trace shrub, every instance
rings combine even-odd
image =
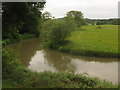
[[[30,71],[26,68],[21,65],[21,64],[16,58],[14,53],[7,49],[3,49],[2,52],[2,60],[3,58],[2,63],[2,75],[3,81],[6,83],[7,80],[7,84],[11,86],[12,86],[23,85],[21,86],[25,85],[26,82],[25,82],[28,76],[29,77],[31,72],[32,71]],[[2,84],[5,85],[4,83]]]
[[[49,20],[44,23],[42,27],[42,31],[41,34],[43,41],[44,46],[52,48],[56,48],[57,47],[58,48],[60,44],[63,44],[66,40],[66,39],[70,34],[72,31],[76,30],[76,26],[77,27],[74,21],[75,20],[68,20],[65,18],[66,19],[58,20]]]

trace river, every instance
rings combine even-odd
[[[82,56],[72,55],[58,51],[50,49],[45,49],[41,48],[41,43],[40,45],[41,40],[39,39],[31,39],[27,40],[24,40],[14,44],[8,45],[7,48],[9,48],[13,50],[17,55],[17,57],[23,65],[30,69],[30,70],[39,72],[44,71],[61,72],[65,71],[69,71],[77,73],[88,73],[89,75],[99,77],[101,79],[105,79],[114,83],[118,83],[118,63],[119,63],[117,58],[106,58],[94,57]]]

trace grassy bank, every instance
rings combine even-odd
[[[24,81],[18,83],[17,81],[9,80],[7,80],[3,81],[3,88],[10,88],[8,87],[15,88],[117,88],[117,85],[114,85],[109,82],[100,80],[98,78],[94,78],[92,77],[86,76],[83,74],[76,75],[72,73],[58,73],[46,72],[43,72],[39,73],[31,73],[30,76],[26,77]]]
[[[7,39],[3,40],[3,45],[7,45],[15,43],[20,41],[23,40],[35,38],[38,38],[33,34],[23,33],[25,34],[21,34],[19,39],[13,38],[15,39]]]
[[[36,38],[34,34],[31,34],[25,33],[21,35],[21,40],[29,39],[34,38]]]
[[[33,72],[22,66],[15,57],[15,56],[11,51],[3,49],[3,67],[3,88],[25,88],[29,87],[34,88],[117,88],[117,85],[113,85],[113,84],[107,81],[101,80],[98,78],[92,77],[88,75],[84,74],[76,74],[68,72],[57,73],[49,72]]]
[[[109,57],[117,57],[118,55],[118,26],[116,25],[97,25],[93,26],[92,25],[88,26],[84,26],[79,30],[72,33],[71,35],[68,39],[70,42],[67,44],[60,47],[59,49],[62,51],[68,52],[73,54],[82,55],[92,56]]]

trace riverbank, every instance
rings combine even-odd
[[[23,40],[32,39],[33,38],[37,38],[34,34],[24,33],[25,34],[21,34],[19,39],[12,39],[10,40],[9,38],[2,41],[3,42],[3,46],[13,44],[17,42],[19,42]]]
[[[117,88],[117,85],[113,85],[113,84],[107,81],[101,80],[97,78],[89,76],[90,75],[82,74],[76,74],[68,72],[58,73],[47,72],[43,72],[37,73],[38,72],[33,72],[27,69],[21,65],[16,62],[16,59],[12,53],[7,51],[7,53],[5,54],[3,54],[3,87],[6,88],[10,88],[8,87],[15,88],[26,88],[24,87],[39,88],[71,88],[75,87],[76,88]],[[71,39],[69,43],[59,48],[59,50],[66,50],[67,53],[68,51],[72,54],[80,54],[80,55],[82,54],[77,52],[80,52],[80,46],[78,46],[82,43],[79,44],[79,39],[81,38],[76,39],[77,35],[76,35],[77,33],[79,37],[81,31],[74,32],[75,34],[75,36],[70,36],[76,38],[73,41],[75,41],[73,44],[72,39],[70,38],[67,39]],[[90,56],[89,54],[91,54],[92,57],[93,53],[92,55],[92,52],[88,52],[89,53],[88,55],[86,52],[86,55]],[[85,55],[85,48],[84,51],[81,50],[83,54],[84,55]],[[113,58],[113,55],[108,55],[108,57],[112,56]],[[97,47],[98,46],[100,45],[96,43]],[[90,40],[86,40],[87,43]],[[85,44],[87,45],[91,44],[89,43]],[[68,50],[72,50],[71,52]],[[110,52],[114,53],[113,51]],[[106,40],[103,41],[106,42]],[[75,47],[77,49],[74,49]],[[99,51],[95,52],[98,53],[98,52]],[[105,53],[108,54],[108,53],[109,52]],[[96,54],[94,55],[95,57],[96,55]],[[104,54],[103,52],[101,53]],[[85,32],[84,30],[83,32]],[[94,39],[96,39],[95,37]],[[84,39],[83,41],[85,41]],[[93,50],[95,50],[94,48]],[[102,55],[104,56],[106,55]],[[94,45],[95,47],[95,44]],[[109,48],[109,45],[108,46]],[[74,45],[74,48],[73,47]],[[105,48],[104,49],[105,51]],[[74,50],[74,53],[73,52]]]
[[[54,72],[33,72],[22,66],[19,62],[20,61],[16,59],[14,54],[10,51],[6,50],[3,49],[3,88],[35,88],[117,88],[117,85],[115,85],[108,81],[102,80],[99,79],[99,78],[88,76],[90,75],[84,74],[77,74],[70,72],[52,73]]]
[[[118,51],[118,25],[97,25],[93,26],[92,25],[88,26],[83,26],[80,30],[73,32],[69,38],[66,39],[70,41],[66,44],[62,45],[59,49],[60,50],[71,54],[80,55],[90,56],[107,57],[117,57],[119,56],[120,58],[120,55]]]

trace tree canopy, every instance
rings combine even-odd
[[[42,14],[42,17],[44,21],[52,19],[53,17],[50,12],[46,11]]]
[[[44,4],[46,3],[42,2],[3,2],[2,7],[3,12],[2,17],[3,30],[2,35],[3,35],[3,39],[8,39],[14,41],[18,40],[19,38],[20,40],[20,34],[27,33],[31,33],[35,35],[35,36],[39,36],[39,28],[41,21],[40,23],[41,13],[42,15],[41,11],[44,7]]]
[[[77,27],[75,23],[73,22],[75,21],[69,20],[68,20],[65,18],[61,20],[58,20],[54,19],[46,21],[43,25],[42,28],[41,36],[43,40],[43,45],[50,48],[59,48],[59,46],[65,42],[67,37],[69,36],[72,31],[76,30],[76,26]]]
[[[51,48],[58,48],[62,45],[60,44],[64,44],[66,42],[66,38],[70,35],[71,32],[77,30],[77,27],[79,27],[84,24],[85,20],[84,22],[83,14],[79,11],[71,11],[69,12],[68,12],[64,18],[60,19],[54,19],[48,20],[42,25],[41,36],[43,40],[43,45]],[[47,13],[48,16],[51,16],[49,15],[51,14]]]
[[[84,21],[83,13],[80,11],[69,11],[68,13],[67,11],[67,15],[66,13],[67,17],[72,17],[75,21],[78,27],[80,27],[85,24],[85,19]]]

